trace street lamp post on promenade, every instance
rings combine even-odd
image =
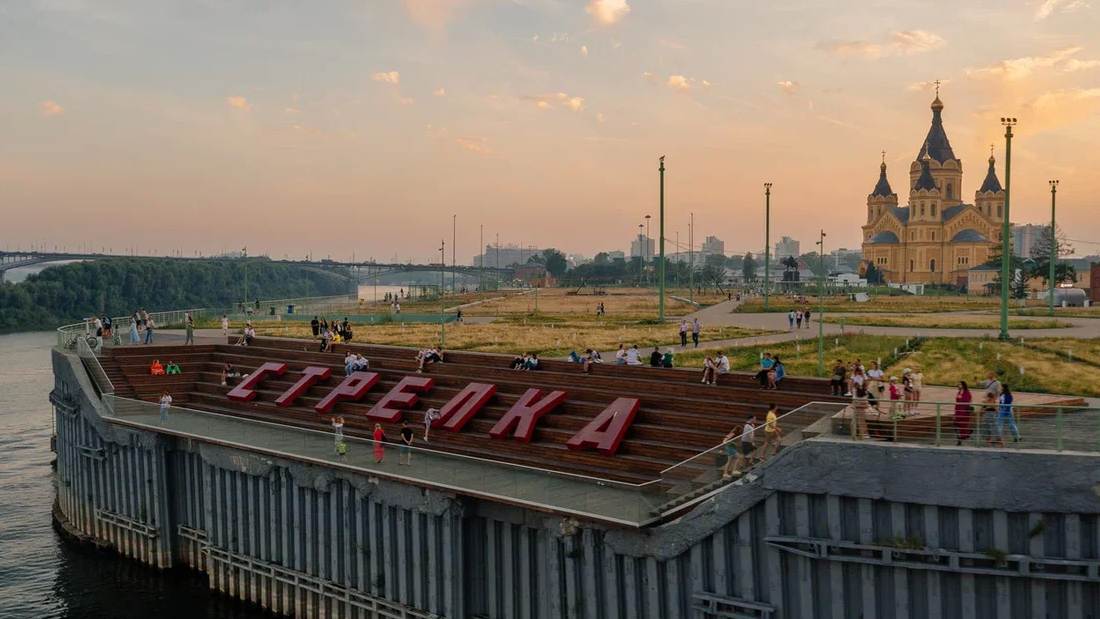
[[[1055,278],[1056,269],[1055,265],[1058,253],[1056,234],[1056,193],[1059,180],[1049,180],[1051,192],[1051,216],[1050,233],[1051,239],[1049,275],[1049,315],[1054,316]]]
[[[452,286],[451,289],[453,293],[457,290],[456,285],[456,240],[457,218],[457,214],[453,214],[452,243],[452,275],[451,282]]]
[[[479,268],[478,270],[479,280],[478,293],[483,292],[484,286],[484,270],[485,266],[484,264],[485,258],[483,237],[484,229],[484,225],[480,223],[479,230],[479,251],[483,252],[480,257],[479,262]]]
[[[648,263],[652,258],[652,252],[649,246],[651,238],[650,225],[651,215],[647,214],[645,217],[646,231],[645,235],[646,237],[644,245],[645,261]]]
[[[440,293],[440,349],[442,350],[445,345],[445,304],[443,292],[445,281],[445,240],[441,240],[441,245],[440,249],[441,257],[441,281],[439,295]]]
[[[693,302],[694,286],[694,250],[693,239],[694,225],[693,227],[694,215],[692,211],[689,216],[689,231],[688,235],[689,239],[689,300]]]
[[[1001,117],[1001,123],[1005,128],[1006,151],[1005,156],[1005,197],[1002,227],[1001,286],[1000,326],[999,339],[1003,341],[1009,340],[1008,323],[1009,290],[1011,285],[1011,236],[1010,213],[1010,173],[1012,128],[1018,123],[1015,117]]]
[[[645,259],[644,260],[645,252],[645,248],[646,240],[644,236],[644,224],[638,223],[639,231],[639,274],[638,286],[644,288],[643,279]]]
[[[666,275],[665,258],[665,245],[664,241],[665,233],[664,227],[665,221],[664,186],[664,158],[663,154],[659,159],[660,189],[659,220],[659,257],[658,272],[659,302],[658,307],[659,313],[658,320],[664,323],[665,317],[665,288],[666,284],[665,279]]]
[[[824,288],[825,276],[824,239],[826,235],[822,229],[817,244],[819,247],[819,257],[821,274],[819,280],[818,294],[819,298],[818,319],[818,376],[824,376],[824,341],[823,334]]]
[[[767,311],[769,307],[770,261],[770,190],[772,186],[771,182],[764,183],[766,204],[765,241],[764,271],[764,310]]]

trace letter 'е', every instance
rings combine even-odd
[[[413,407],[419,399],[417,393],[430,390],[434,384],[434,380],[428,377],[416,376],[407,376],[396,385],[367,413],[368,417],[376,421],[395,422],[399,421],[403,409]]]
[[[257,394],[254,390],[257,386],[271,374],[278,376],[283,375],[287,369],[287,364],[278,362],[265,362],[249,375],[233,389],[227,393],[227,397],[232,400],[239,401],[249,401],[255,398]]]
[[[586,448],[592,448],[606,455],[613,455],[619,447],[638,410],[640,403],[638,399],[632,398],[618,398],[594,419],[566,442],[567,447],[574,450]]]
[[[303,394],[316,383],[322,380],[327,380],[330,376],[332,372],[331,368],[326,367],[308,366],[302,372],[301,378],[285,392],[275,399],[275,403],[281,407],[286,407],[290,406]]]
[[[491,438],[506,438],[511,432],[513,437],[525,443],[530,442],[533,436],[535,425],[541,417],[550,412],[565,401],[567,393],[563,391],[554,391],[543,397],[543,391],[534,387],[526,391],[497,423],[493,427],[490,431]]]
[[[337,401],[355,401],[363,397],[380,379],[379,374],[374,372],[354,372],[350,374],[315,406],[316,412],[325,413],[330,411]]]

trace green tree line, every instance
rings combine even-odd
[[[228,308],[245,299],[249,300],[346,294],[354,290],[352,280],[345,270],[274,262],[263,258],[241,259],[181,260],[150,258],[114,258],[51,267],[17,284],[0,282],[0,332],[43,330],[78,321],[92,315],[123,316],[141,308],[152,311],[192,308]]]

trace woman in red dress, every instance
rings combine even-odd
[[[958,390],[955,398],[954,419],[954,425],[957,437],[957,445],[960,445],[971,436],[972,428],[972,405],[971,407],[972,396],[965,381],[960,381],[958,385]]]
[[[373,435],[374,444],[373,449],[374,458],[376,463],[380,463],[383,461],[384,453],[384,446],[383,442],[385,439],[385,435],[381,426],[382,425],[376,423]]]

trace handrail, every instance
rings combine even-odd
[[[691,457],[670,466],[662,470],[661,473],[663,475],[674,469],[693,461],[714,451],[723,448],[727,445],[736,441],[740,441],[749,432],[743,432],[727,441],[722,441],[717,445],[701,452]],[[777,417],[777,424],[787,417],[798,412],[807,407],[816,403],[808,403],[785,413]],[[765,425],[763,422],[759,425],[754,427],[754,437],[756,432],[763,432]]]
[[[98,358],[95,351],[89,343],[87,337],[78,337],[76,343],[77,351],[78,355],[84,363],[93,381],[96,385],[100,392],[101,396],[113,395],[114,391],[114,387],[112,382],[107,375]]]

